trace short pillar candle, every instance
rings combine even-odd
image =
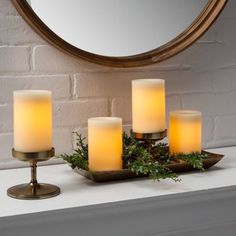
[[[36,152],[47,151],[52,149],[52,105],[51,92],[43,90],[21,90],[17,91],[14,91],[14,150],[22,152]]]
[[[90,171],[101,171],[114,170],[118,170],[122,169],[122,119],[115,117],[97,117],[88,119],[88,146],[89,166]]]
[[[141,133],[156,133],[164,131],[166,129],[165,104],[165,81],[161,79],[141,79],[137,80],[133,80],[132,83],[132,128],[134,132]]]
[[[169,135],[169,143],[170,153],[173,154],[181,153],[188,154],[193,152],[197,152],[200,153],[201,151],[201,128],[202,130],[201,123],[201,112],[197,111],[187,110],[180,110],[178,111],[174,111],[170,112]]]

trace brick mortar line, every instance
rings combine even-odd
[[[0,45],[0,49],[5,48],[28,48],[31,46],[29,45],[21,45],[17,46],[13,45],[8,45],[2,44],[4,45]]]
[[[67,74],[38,74],[40,75],[35,74],[31,74],[21,75],[18,74],[14,75],[16,76],[8,74],[6,75],[2,75],[0,72],[0,79],[7,78],[11,79],[29,78],[31,77],[32,79],[32,77],[35,78],[52,77],[68,77],[71,75]],[[14,77],[14,78],[12,77],[14,76]]]

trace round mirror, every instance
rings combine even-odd
[[[168,58],[176,54],[194,42],[211,24],[220,12],[225,4],[227,0],[129,0],[65,0],[13,0],[14,4],[22,15],[39,33],[56,46],[69,53],[93,62],[108,65],[124,67],[137,66],[154,63]]]

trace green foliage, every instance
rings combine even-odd
[[[185,162],[191,165],[196,169],[200,170],[204,170],[203,165],[203,160],[207,158],[207,154],[203,153],[180,154],[176,155],[170,155],[168,145],[164,143],[150,143],[142,142],[138,141],[124,133],[123,136],[123,169],[129,169],[136,174],[147,175],[153,179],[158,181],[161,179],[171,178],[175,181],[180,181],[177,174],[170,171],[167,167],[168,164],[174,163]],[[76,147],[72,154],[62,154],[57,157],[63,159],[70,164],[73,169],[77,167],[77,168],[89,171],[88,164],[88,146],[85,142],[85,138],[83,138],[81,134],[75,132],[76,136]]]
[[[171,178],[175,181],[179,181],[177,174],[176,174],[172,172],[167,168],[166,169],[166,164],[163,164],[158,161],[148,150],[144,142],[139,142],[134,139],[133,138],[128,136],[124,132],[123,139],[123,144],[124,142],[123,149],[123,168],[129,169],[137,174],[142,174],[150,176],[153,179],[158,181],[161,179]],[[162,150],[160,150],[160,153],[162,153]],[[152,150],[153,146],[151,149]]]
[[[184,161],[192,166],[196,169],[203,171],[204,171],[203,164],[203,160],[207,158],[207,154],[205,153],[191,153],[189,154],[180,154],[172,156],[172,158],[176,160],[177,161],[181,160]]]
[[[74,149],[72,154],[62,154],[57,157],[60,158],[61,158],[70,164],[72,168],[73,169],[77,167],[80,169],[87,170],[88,170],[88,145],[84,143],[85,138],[82,138],[82,135],[76,132],[75,131],[76,137],[76,149]]]

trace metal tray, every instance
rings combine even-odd
[[[81,175],[95,182],[104,182],[118,180],[130,179],[132,178],[147,177],[147,175],[137,175],[131,171],[127,169],[120,170],[114,171],[88,171],[76,168],[74,170]],[[212,153],[204,151],[203,152],[208,154],[208,158],[203,161],[203,168],[208,169],[213,166],[218,162],[224,157],[224,155]],[[178,163],[168,164],[167,167],[175,173],[192,171],[196,171],[192,166],[184,162],[180,163]]]

